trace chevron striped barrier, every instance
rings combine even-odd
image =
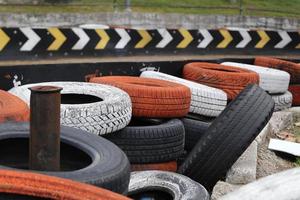
[[[45,57],[78,56],[120,55],[149,54],[155,55],[168,54],[241,54],[249,53],[252,54],[265,54],[266,52],[275,54],[292,53],[300,54],[300,32],[253,30],[232,30],[224,29],[212,30],[202,29],[198,30],[176,29],[158,29],[144,30],[116,28],[114,29],[93,29],[71,28],[0,28],[0,59],[29,59]]]

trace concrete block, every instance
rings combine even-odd
[[[236,190],[242,186],[236,185],[235,185],[221,181],[220,181],[218,182],[217,183],[213,189],[212,195],[211,196],[211,200],[218,200],[220,197],[225,195],[226,194]]]
[[[272,133],[277,134],[283,130],[290,126],[292,126],[293,122],[293,113],[289,111],[281,111],[279,112],[274,112],[269,122]]]
[[[265,142],[267,137],[267,135],[269,135],[271,131],[270,127],[270,123],[267,123],[266,125],[256,138],[255,140],[258,144],[259,145]]]
[[[231,168],[227,173],[226,180],[226,182],[233,184],[244,184],[249,183],[256,180],[256,176],[257,158],[257,142],[253,141],[249,147],[247,149],[234,164]]]

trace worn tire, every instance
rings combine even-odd
[[[213,87],[221,89],[226,92],[229,100],[233,99],[249,84],[254,83],[258,83],[259,79],[258,74],[249,70],[228,66],[213,63],[199,62],[195,62],[193,63],[189,63],[184,66],[183,71],[183,78],[199,83]]]
[[[259,57],[255,57],[255,59],[254,64],[256,65],[273,68],[285,71],[289,73],[291,77],[291,84],[300,84],[300,65],[295,63],[279,59],[270,57],[257,56]]]
[[[177,162],[175,161],[172,161],[168,162],[161,163],[143,164],[132,164],[131,167],[131,171],[138,171],[153,170],[168,171],[172,172],[176,172],[177,170]]]
[[[138,117],[168,118],[175,117],[180,117],[184,116],[188,113],[190,106],[191,99],[191,95],[190,90],[186,86],[171,82],[167,81],[160,80],[147,78],[133,77],[127,76],[107,76],[105,77],[96,77],[91,79],[90,82],[106,84],[112,85],[120,88],[127,92],[130,96],[132,101],[133,111],[133,116]]]
[[[221,90],[204,85],[173,76],[159,72],[149,71],[145,71],[139,76],[144,77],[158,79],[165,80],[177,83],[182,84],[190,88],[191,94],[191,104],[189,112],[194,113],[200,114],[206,116],[213,116],[213,117],[217,116],[225,109],[227,102],[227,98],[226,93]]]
[[[19,98],[5,91],[1,90],[0,91],[0,123],[2,123],[6,121],[28,121],[29,119],[30,113],[28,105]]]
[[[8,170],[0,170],[0,199],[35,199],[36,197],[40,198],[55,199],[59,200],[64,199],[80,200],[84,199],[95,200],[129,200],[129,198],[120,195],[104,189],[81,183],[65,179],[33,173],[23,172]],[[22,197],[18,195],[27,195]]]
[[[237,67],[253,71],[259,74],[259,86],[266,91],[271,94],[285,93],[288,89],[290,79],[290,75],[287,72],[275,69],[246,64],[241,63],[229,62],[223,62],[222,65]]]
[[[30,102],[30,92],[28,88],[39,85],[42,86],[48,85],[62,87],[62,94],[79,94],[95,96],[102,99],[104,101],[98,101],[90,103],[73,104],[61,104],[61,123],[67,126],[81,129],[90,132],[94,134],[101,135],[117,131],[125,127],[131,119],[132,107],[130,98],[127,93],[115,87],[104,85],[99,85],[91,83],[77,82],[46,82],[42,83],[30,84],[11,89],[9,92],[18,96],[24,100],[28,105]]]
[[[262,178],[254,182],[248,184],[231,193],[228,194],[220,198],[220,200],[241,200],[239,199],[248,200],[256,200],[260,199],[269,200],[291,200],[300,199],[300,192],[299,188],[300,182],[300,168],[299,167],[288,170],[275,174]]]
[[[125,154],[115,145],[103,138],[77,129],[61,126],[61,144],[61,148],[66,150],[61,150],[61,166],[70,165],[70,164],[78,166],[78,162],[85,162],[81,160],[83,152],[88,155],[91,160],[90,162],[86,162],[85,166],[76,167],[76,170],[65,168],[68,170],[55,172],[51,171],[33,171],[33,172],[70,179],[77,181],[94,185],[101,187],[120,193],[125,193],[127,192],[130,173],[130,167],[129,162]],[[0,169],[23,169],[28,167],[28,155],[29,127],[28,123],[5,123],[0,125],[0,142],[3,148],[1,154]],[[74,153],[70,147],[64,147],[66,144],[80,150],[80,154],[74,154]],[[74,164],[74,157],[79,160]],[[23,138],[22,143],[18,142]]]
[[[235,100],[231,102],[218,118],[215,119],[208,129],[189,154],[187,158],[179,168],[178,172],[189,177],[205,186],[205,188],[211,191],[216,182],[223,176],[247,148],[265,126],[269,120],[273,112],[274,106],[274,102],[268,94],[256,85],[249,85],[239,94]]]
[[[283,94],[271,95],[271,96],[275,103],[274,111],[279,111],[290,108],[292,105],[293,96],[292,95],[288,90],[287,92]]]
[[[175,160],[183,153],[184,149],[184,127],[181,121],[177,119],[172,119],[167,121],[160,124],[152,124],[148,121],[149,125],[137,126],[129,126],[113,134],[103,136],[121,148],[126,154],[132,165],[133,164],[144,164],[166,162]]]
[[[185,150],[190,151],[191,151],[204,134],[210,125],[212,123],[196,120],[188,118],[182,118],[181,120],[183,123],[185,130]]]
[[[163,191],[168,193],[172,196],[174,200],[188,199],[189,200],[209,200],[210,198],[208,193],[203,186],[187,177],[176,173],[151,170],[152,171],[132,172],[131,175],[129,190],[129,196],[138,193],[142,193],[150,190]]]
[[[291,85],[289,86],[289,90],[292,94],[293,98],[292,105],[295,106],[300,106],[300,84],[298,85]]]

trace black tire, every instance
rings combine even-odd
[[[176,173],[153,170],[149,170],[151,171],[133,172],[131,174],[129,189],[129,197],[137,196],[141,196],[146,193],[147,197],[151,195],[147,194],[148,191],[152,191],[154,195],[160,192],[168,193],[172,198],[157,198],[160,199],[171,199],[178,200],[182,199],[195,200],[209,200],[210,198],[208,193],[204,187],[200,184],[194,181],[189,178],[182,175]],[[145,198],[144,195],[144,199],[149,199],[151,198]],[[143,198],[137,198],[142,200]]]
[[[182,118],[181,120],[183,123],[185,130],[185,150],[189,151],[193,150],[192,149],[201,138],[204,134],[210,125],[212,123],[196,120],[188,118]]]
[[[171,161],[175,160],[183,153],[184,149],[184,127],[181,121],[177,119],[167,120],[169,121],[164,121],[154,120],[148,120],[148,121],[144,119],[142,124],[141,121],[132,121],[131,124],[122,130],[114,133],[102,136],[114,143],[118,146],[125,152],[131,163],[137,164],[150,163],[158,163]],[[134,122],[137,126],[131,126]]]
[[[90,184],[108,189],[112,191],[124,194],[127,193],[130,175],[130,167],[129,162],[125,154],[116,146],[105,139],[78,129],[61,126],[61,171],[56,172],[44,171],[32,171],[38,173],[70,179],[81,182]],[[0,125],[0,143],[1,147],[0,156],[0,169],[13,169],[24,170],[28,169],[29,131],[29,127],[28,123],[6,123]]]
[[[211,191],[216,182],[222,177],[246,149],[265,126],[269,120],[273,112],[274,106],[274,102],[268,94],[256,85],[248,85],[228,106],[214,121],[190,153],[185,161],[179,168],[178,172],[188,176],[205,186],[205,188]]]

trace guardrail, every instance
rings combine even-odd
[[[212,30],[202,29],[198,30],[196,29],[190,30],[182,28],[180,29],[132,29],[122,28],[96,29],[85,29],[76,27],[72,28],[57,28],[53,27],[47,28],[26,28],[0,28],[0,57],[2,60],[35,59],[61,57],[94,57],[107,55],[112,56],[151,55],[169,55],[186,54],[193,55],[214,54],[233,55],[243,54],[281,55],[285,54],[296,55],[300,55],[300,33],[296,31],[276,31],[256,30],[236,29],[232,30],[228,29],[218,29]]]

